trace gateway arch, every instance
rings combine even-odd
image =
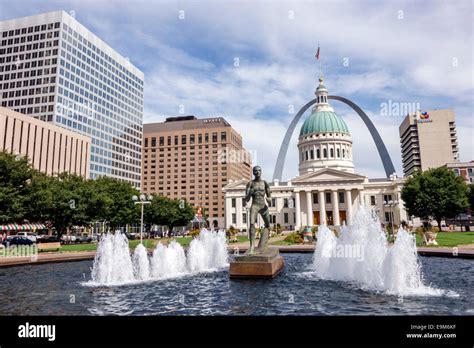
[[[328,96],[328,98],[342,102],[351,107],[362,119],[370,133],[374,141],[383,165],[387,178],[395,172],[393,163],[383,141],[374,125],[366,113],[357,105],[353,102],[343,97],[337,96]],[[296,127],[300,119],[309,107],[316,103],[317,99],[315,98],[307,103],[301,108],[293,119],[288,128],[280,148],[276,164],[273,175],[273,180],[277,180],[281,181],[286,156],[290,141]]]

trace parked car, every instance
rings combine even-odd
[[[91,237],[86,233],[79,233],[75,235],[76,239],[75,238],[75,243],[88,243],[92,242],[92,237]]]
[[[42,235],[38,242],[45,243],[58,242],[60,241],[58,237],[59,236],[51,235]]]
[[[18,236],[24,237],[30,240],[34,243],[38,242],[37,241],[37,234],[32,232],[22,232],[24,231],[16,233],[18,234],[15,235]]]
[[[131,233],[125,232],[124,233],[128,240],[135,240],[136,238],[135,233]]]
[[[61,238],[60,242],[64,244],[71,244],[76,242],[76,236],[74,235],[63,234],[61,237]]]
[[[31,245],[35,244],[32,240],[26,237],[17,235],[15,236],[14,236],[10,239],[6,239],[3,244],[8,247],[20,245]]]

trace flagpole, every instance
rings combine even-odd
[[[319,61],[319,73],[320,71],[319,77],[323,76],[322,75],[322,69],[320,57],[320,46],[318,42],[318,47],[316,55],[316,59]]]
[[[320,57],[320,54],[318,54],[318,57],[320,69],[320,74],[319,74],[320,76],[318,77],[322,77],[322,65]],[[318,42],[318,52],[320,52],[320,46]]]

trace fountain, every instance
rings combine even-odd
[[[423,279],[415,243],[415,237],[402,228],[399,229],[395,243],[389,247],[385,234],[375,213],[367,208],[360,208],[356,214],[352,225],[343,227],[339,238],[324,225],[319,227],[311,272],[319,278],[350,282],[363,289],[378,291],[401,296],[422,295],[420,296],[442,295],[443,291],[423,284]]]
[[[159,242],[150,258],[147,249],[140,243],[136,248],[131,256],[127,238],[119,232],[115,234],[108,233],[101,238],[94,261],[92,271],[92,279],[86,285],[99,285],[103,286],[118,285],[177,277],[198,273],[216,271],[228,267],[227,244],[224,231],[214,232],[203,229],[197,238],[191,241],[189,248],[186,254],[182,246],[173,240],[167,246]]]

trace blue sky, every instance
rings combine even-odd
[[[79,21],[133,63],[145,73],[145,122],[163,121],[167,116],[179,114],[180,107],[184,106],[184,113],[200,117],[223,116],[242,134],[246,148],[256,153],[256,161],[263,166],[264,176],[270,180],[281,141],[293,115],[288,110],[297,110],[313,97],[319,75],[319,66],[314,57],[318,42],[321,48],[322,71],[330,94],[341,95],[354,101],[370,115],[386,144],[398,174],[402,174],[398,128],[404,114],[383,114],[381,104],[386,103],[418,103],[422,109],[451,108],[456,112],[461,160],[474,160],[473,89],[473,6],[471,1],[265,1],[258,2],[214,1],[203,2],[169,1],[64,1],[0,0],[0,20],[58,10],[73,11]],[[369,133],[357,115],[344,105],[334,101],[333,108],[346,120],[353,138],[353,154],[357,172],[372,177],[384,177],[384,171]],[[297,134],[291,142],[283,175],[286,180],[297,175]]]

